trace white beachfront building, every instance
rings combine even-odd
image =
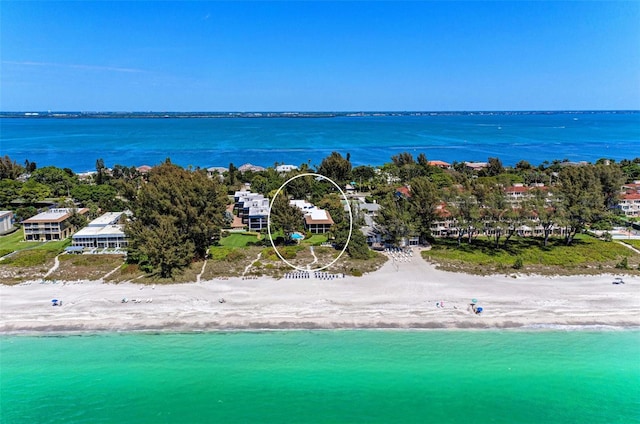
[[[640,217],[640,192],[636,193],[628,193],[621,196],[618,203],[619,207],[626,216],[631,217]]]
[[[329,231],[330,227],[335,224],[328,211],[318,208],[314,205],[304,200],[290,200],[290,205],[295,206],[303,212],[304,216],[305,229],[316,234],[323,234]]]
[[[14,216],[13,212],[9,211],[0,211],[0,234],[3,234],[8,232],[13,228],[14,220]]]
[[[123,217],[124,219],[124,212],[110,212],[104,214],[91,222],[72,236],[72,246],[87,248],[123,248],[127,246],[127,239],[124,230]]]

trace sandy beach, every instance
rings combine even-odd
[[[332,280],[314,279],[233,278],[195,283],[150,286],[130,283],[106,284],[100,281],[32,282],[0,288],[0,333],[36,332],[165,330],[179,331],[239,329],[362,328],[538,328],[562,326],[604,326],[621,327],[640,326],[640,278],[621,275],[626,284],[613,285],[614,275],[553,277],[519,275],[515,277],[500,275],[484,277],[440,271],[420,258],[414,258],[409,262],[388,262],[377,272],[360,277],[337,278]],[[474,314],[468,305],[474,297],[484,310],[480,315]],[[61,300],[63,306],[51,306],[54,298]]]

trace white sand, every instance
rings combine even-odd
[[[411,262],[399,264],[399,270],[391,260],[378,271],[360,278],[354,277],[332,280],[263,278],[252,280],[236,278],[185,284],[146,286],[127,283],[115,285],[98,282],[32,283],[0,287],[0,332],[98,331],[161,330],[178,331],[228,329],[313,328],[494,328],[597,325],[621,327],[640,326],[640,278],[621,275],[627,284],[613,285],[613,275],[558,277],[528,276],[509,277],[505,276],[482,277],[440,271],[415,256]],[[468,305],[473,297],[485,311],[480,315],[472,314]],[[62,299],[62,307],[50,306],[53,298]],[[444,308],[438,308],[435,302],[444,302]],[[142,299],[141,303],[134,303],[132,299]],[[128,303],[120,302],[126,296]]]

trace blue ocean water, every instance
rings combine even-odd
[[[182,334],[106,334],[52,337],[0,336],[0,421],[5,424],[22,423],[429,423],[627,423],[640,423],[640,332],[636,330],[610,331],[397,331],[349,330],[341,331],[297,331]]]
[[[91,118],[69,119],[41,118],[0,118],[0,155],[7,155],[21,163],[27,159],[41,166],[53,165],[70,168],[77,172],[95,170],[95,159],[102,158],[107,166],[118,164],[129,166],[154,165],[170,157],[173,162],[182,166],[200,167],[238,165],[248,162],[268,167],[277,162],[316,165],[333,151],[350,154],[353,165],[380,165],[390,161],[390,156],[406,151],[415,155],[423,152],[430,160],[459,161],[486,161],[488,157],[498,157],[508,166],[524,159],[535,165],[552,160],[594,161],[600,158],[631,159],[640,156],[640,113],[624,113],[481,114],[439,114],[423,116],[342,116],[327,118],[134,118]]]

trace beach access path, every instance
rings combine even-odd
[[[231,329],[396,328],[525,328],[567,326],[640,327],[640,278],[623,275],[569,276],[479,276],[441,271],[418,256],[407,262],[388,261],[380,270],[364,276],[332,279],[276,279],[264,277],[253,279],[231,278],[181,284],[151,286],[132,283],[108,284],[95,281],[44,283],[33,281],[14,286],[0,286],[0,333],[33,332],[164,330],[179,331]],[[474,297],[483,309],[483,314],[475,315],[469,305]],[[51,306],[53,298],[63,300],[63,306]],[[612,284],[615,277],[622,277],[626,284]]]

